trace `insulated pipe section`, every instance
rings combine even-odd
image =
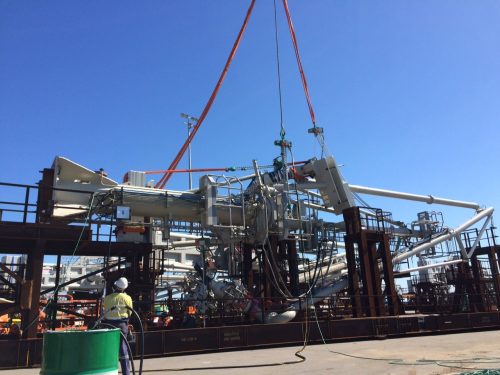
[[[392,198],[410,200],[428,203],[429,204],[439,204],[460,207],[473,209],[478,210],[480,209],[480,205],[476,203],[472,202],[460,201],[441,198],[430,195],[420,195],[381,189],[367,187],[356,185],[349,185],[350,191],[358,193],[372,195],[388,197]]]
[[[316,289],[312,291],[312,297],[310,297],[309,303],[300,302],[296,302],[290,306],[290,310],[302,310],[309,306],[326,298],[347,288],[348,286],[348,282],[347,277],[343,277],[335,282],[328,286]]]
[[[458,235],[462,232],[482,219],[488,217],[492,215],[494,211],[493,207],[490,207],[481,211],[472,218],[454,230],[451,230],[447,233],[435,238],[428,242],[424,244],[417,246],[413,249],[409,248],[403,249],[408,251],[399,254],[393,257],[393,263],[397,263],[409,258],[429,248],[433,247],[442,242],[449,240]]]
[[[285,323],[290,321],[295,318],[297,311],[303,310],[308,307],[345,289],[348,287],[348,281],[346,277],[340,279],[325,287],[319,288],[312,291],[312,295],[307,303],[298,301],[292,304],[287,311],[281,313],[271,312],[264,317],[264,323]],[[262,314],[257,313],[257,317]]]
[[[113,189],[117,195],[122,197],[122,205],[130,207],[133,216],[166,217],[170,217],[175,220],[188,221],[195,221],[199,219],[203,211],[203,201],[201,196],[197,194],[168,190],[151,189],[132,186],[120,186]]]

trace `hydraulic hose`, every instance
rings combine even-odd
[[[129,353],[131,366],[133,375],[136,375],[134,362],[133,359],[133,355],[132,350],[129,343],[128,344],[127,338],[120,329],[120,334],[122,338],[126,344],[128,353]],[[118,328],[114,326],[113,325],[101,322],[100,321],[99,326],[106,326],[112,328]]]
[[[137,312],[133,309],[127,306],[124,307],[133,313],[137,319],[139,323],[141,331],[141,351],[140,356],[139,375],[142,375],[143,368],[144,350],[144,331],[141,319]],[[133,359],[133,354],[129,343],[126,337],[120,329],[120,334],[126,343],[128,351],[130,356],[130,360],[133,372],[134,375],[135,375],[135,367]],[[98,326],[106,326],[116,328],[116,327],[110,324],[104,323],[102,321],[106,314],[102,314],[100,318],[96,322],[90,330],[94,329]],[[113,310],[117,309],[117,306],[113,306],[109,311],[113,311]]]
[[[144,331],[141,319],[137,312],[133,309],[127,306],[124,306],[133,313],[137,319],[139,323],[141,331],[141,349],[140,358],[139,371],[139,375],[142,375],[143,368],[144,352]]]

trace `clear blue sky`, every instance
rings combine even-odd
[[[147,170],[167,168],[186,137],[181,112],[199,116],[216,82],[246,12],[249,1],[222,0],[116,1],[44,1],[0,0],[0,125],[2,130],[0,181],[33,183],[39,180],[39,170],[50,166],[55,155],[63,155],[93,169],[103,168],[118,181],[128,169]],[[497,0],[377,1],[289,0],[318,125],[325,128],[328,147],[341,165],[349,183],[473,201],[500,208],[499,186],[500,52],[500,4]],[[259,0],[246,33],[220,94],[193,144],[193,167],[248,166],[255,157],[262,164],[269,164],[279,151],[272,142],[280,136],[272,0]],[[306,130],[311,126],[282,7],[278,0],[281,62],[285,127],[297,161],[317,156],[320,148]],[[369,202],[400,214],[409,207],[367,197]],[[172,179],[167,187],[177,189],[187,188],[186,175]],[[414,210],[443,208],[423,206]]]

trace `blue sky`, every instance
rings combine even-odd
[[[39,180],[39,170],[50,166],[55,155],[62,155],[93,169],[103,168],[118,181],[128,169],[149,170],[167,168],[185,139],[186,131],[180,112],[199,116],[218,78],[245,15],[249,1],[222,0],[118,1],[36,1],[0,0],[0,124],[2,131],[0,181],[32,184]],[[289,0],[302,58],[319,127],[324,127],[328,147],[342,167],[349,183],[471,201],[500,208],[499,186],[500,52],[500,4],[497,0],[377,1]],[[246,33],[216,102],[193,142],[193,168],[251,165],[252,158],[268,165],[279,152],[272,142],[279,137],[279,118],[272,0],[259,0],[256,5]],[[282,6],[278,0],[279,34],[285,127],[297,161],[319,155],[319,147],[307,130],[311,126]],[[410,205],[367,197],[366,201],[413,221],[415,212],[427,209],[444,210],[442,206]],[[167,187],[175,190],[187,188],[186,175],[171,179]],[[448,224],[457,225],[460,213],[453,209]]]

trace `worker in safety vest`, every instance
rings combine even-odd
[[[121,330],[125,338],[128,334],[128,323],[132,310],[132,300],[130,296],[124,292],[128,285],[128,281],[125,277],[121,277],[114,283],[113,287],[114,293],[110,294],[105,297],[103,302],[104,312],[104,316],[103,323],[122,329]],[[123,375],[130,375],[130,360],[127,343],[125,339],[121,336],[119,353],[120,357],[120,363]]]

